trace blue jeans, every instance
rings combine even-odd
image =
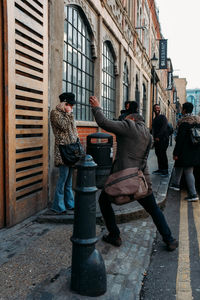
[[[153,193],[152,194],[142,199],[138,200],[138,201],[143,207],[151,216],[153,220],[153,221],[162,237],[164,242],[168,243],[173,241],[173,236],[172,238],[171,232],[164,216],[162,212],[156,202]],[[99,203],[102,214],[107,228],[110,234],[114,237],[119,237],[120,233],[119,229],[116,223],[115,216],[111,203],[110,198],[110,196],[103,191],[102,191],[99,199]]]
[[[57,212],[63,212],[67,210],[69,208],[74,208],[74,197],[72,189],[72,168],[67,166],[62,165],[60,166],[59,167],[59,177],[57,182],[56,187],[53,204],[52,205],[51,209]]]

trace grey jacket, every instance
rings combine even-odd
[[[108,120],[104,115],[100,107],[94,107],[92,110],[96,121],[99,126],[103,129],[116,135],[117,147],[116,157],[114,162],[112,171],[114,172],[128,168],[133,167],[145,168],[146,163],[149,152],[147,150],[150,140],[151,136],[147,127],[144,122],[140,121],[134,122],[136,121],[130,120],[116,121]],[[152,187],[147,165],[144,172],[149,188],[149,195],[152,191]]]

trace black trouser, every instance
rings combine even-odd
[[[169,139],[165,139],[167,140],[160,140],[158,143],[156,140],[154,144],[155,148],[155,153],[157,157],[158,165],[158,169],[161,170],[168,170],[168,165],[167,150],[169,143]]]
[[[153,193],[152,194],[142,199],[138,200],[138,201],[142,206],[151,216],[153,220],[153,221],[162,237],[164,242],[170,242],[173,240],[170,229],[169,228],[165,218],[162,212],[156,202]],[[102,214],[107,228],[110,234],[114,237],[119,237],[120,233],[119,229],[116,223],[115,216],[111,203],[111,199],[109,195],[102,191],[99,199],[99,203],[101,211]]]

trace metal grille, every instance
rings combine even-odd
[[[103,47],[103,58],[102,79],[102,98],[103,110],[107,118],[112,119],[115,117],[115,90],[116,82],[114,72],[114,58],[107,42],[104,42]]]
[[[76,7],[65,6],[65,12],[66,18],[64,22],[64,39],[63,62],[63,92],[73,92],[76,96],[77,103],[74,108],[74,112],[77,120],[83,120],[88,121],[93,120],[89,103],[89,97],[93,95],[94,87],[94,65],[91,52],[91,41],[89,31],[82,15]]]

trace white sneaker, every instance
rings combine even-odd
[[[198,201],[199,199],[198,195],[196,194],[192,195],[190,195],[190,196],[183,198],[189,202]]]

